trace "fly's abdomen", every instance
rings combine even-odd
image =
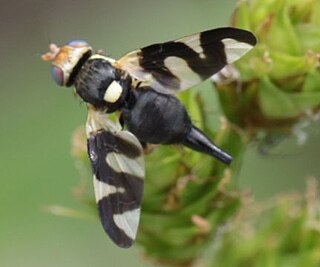
[[[139,88],[136,92],[136,100],[135,104],[131,110],[125,111],[124,120],[131,132],[139,138],[139,140],[149,143],[158,144],[166,144],[181,143],[192,126],[190,119],[182,103],[175,97],[170,95],[160,94],[148,88]]]

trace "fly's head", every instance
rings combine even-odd
[[[69,41],[65,46],[59,47],[55,44],[50,44],[49,47],[50,51],[42,55],[42,59],[45,61],[52,61],[52,68],[51,72],[53,80],[60,86],[67,86],[67,87],[72,85],[76,76],[84,63],[90,57],[92,53],[92,48],[87,42],[80,40]]]

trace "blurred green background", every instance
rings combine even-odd
[[[81,208],[81,204],[70,193],[80,180],[70,153],[71,145],[71,136],[75,128],[84,123],[86,118],[86,106],[78,99],[74,99],[71,89],[61,88],[55,85],[50,76],[50,66],[40,60],[40,55],[46,51],[50,42],[61,44],[74,39],[85,39],[96,49],[102,48],[116,58],[129,51],[152,43],[170,40],[207,29],[228,25],[233,10],[236,4],[235,0],[216,1],[212,0],[175,0],[150,1],[145,0],[101,1],[60,1],[13,0],[1,2],[0,16],[1,60],[0,68],[1,88],[0,92],[1,110],[0,118],[1,136],[0,164],[1,168],[0,191],[0,266],[8,267],[15,266],[76,266],[80,267],[91,266],[151,266],[151,264],[140,260],[136,248],[125,250],[115,247],[104,233],[98,221],[73,219],[54,216],[43,211],[44,205],[55,204],[70,207]],[[320,166],[318,162],[319,154],[318,128],[314,125],[308,127],[309,137],[303,146],[298,146],[295,137],[287,139],[265,156],[260,155],[253,146],[246,154],[238,184],[243,188],[250,188],[257,199],[264,199],[282,191],[303,190],[307,176],[320,174]],[[211,90],[210,83],[205,83],[204,88]]]

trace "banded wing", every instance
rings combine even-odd
[[[105,231],[109,236],[118,246],[127,248],[131,246],[135,240],[139,224],[141,203],[143,192],[143,185],[145,172],[144,167],[143,151],[140,143],[136,137],[131,133],[127,131],[121,131],[120,126],[107,119],[107,114],[89,108],[88,118],[86,127],[88,140],[88,152],[94,175],[93,180],[95,195],[101,222]]]
[[[249,31],[233,28],[220,28],[202,32],[173,41],[162,43],[154,44],[129,53],[115,62],[115,66],[125,70],[133,77],[143,82],[143,84],[150,86],[159,92],[171,94],[187,89],[198,84],[207,79],[220,70],[226,65],[232,63],[237,60],[255,46],[256,42],[255,36]]]

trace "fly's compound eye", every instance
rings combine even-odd
[[[53,66],[51,70],[51,74],[53,79],[59,86],[63,86],[64,82],[64,74],[62,69],[56,66]]]
[[[84,47],[88,47],[90,46],[86,41],[82,40],[75,40],[68,42],[67,45],[70,46],[77,48]]]

